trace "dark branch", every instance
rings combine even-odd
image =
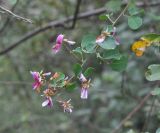
[[[141,101],[128,115],[122,120],[119,124],[112,132],[113,133],[117,133],[119,130],[127,120],[128,120],[140,110],[148,99],[151,97],[151,92],[149,92]]]
[[[81,0],[77,0],[77,3],[74,15],[73,22],[71,28],[72,29],[75,27],[78,15],[81,3]]]
[[[72,22],[74,18],[75,17],[71,16],[66,19],[59,20],[57,21],[53,21],[41,27],[37,28],[34,30],[28,33],[19,40],[7,48],[1,51],[0,52],[0,56],[4,55],[5,54],[21,44],[23,42],[33,37],[38,34],[54,27],[64,27],[64,24],[70,22],[71,20]],[[92,11],[90,11],[83,13],[79,14],[77,17],[77,19],[84,19],[91,16],[98,15],[105,12],[107,10],[104,8],[100,8]]]
[[[64,24],[69,22],[72,21],[73,21],[74,17],[75,16],[72,16],[68,17],[68,18],[57,21],[53,21],[48,23],[45,25],[41,27],[37,28],[34,30],[28,33],[19,40],[7,48],[1,51],[0,52],[0,56],[4,55],[5,54],[15,48],[21,44],[25,41],[29,39],[42,32],[52,28],[53,27],[65,27]],[[78,15],[76,20],[79,19],[84,19],[89,17],[92,16],[98,15],[103,13],[106,12],[106,8],[101,8],[97,9],[94,10],[90,11],[89,11],[82,13],[81,13]],[[141,7],[148,6],[156,6],[160,5],[160,3],[151,3],[150,5],[138,4],[137,5]]]

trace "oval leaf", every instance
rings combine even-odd
[[[82,40],[81,44],[82,50],[86,53],[94,53],[95,52],[96,42],[95,44],[96,38],[94,35],[90,34],[85,36],[82,38]]]
[[[127,66],[128,58],[125,56],[123,56],[119,59],[121,60],[113,60],[111,64],[110,65],[112,69],[117,71],[121,71],[125,70]]]
[[[128,24],[131,29],[135,30],[139,28],[142,24],[142,19],[140,17],[136,16],[129,16],[128,19]]]
[[[93,74],[94,68],[90,67],[86,69],[84,73],[85,78],[86,77],[89,77],[91,74],[92,72]]]
[[[116,48],[116,44],[114,38],[112,37],[108,37],[105,41],[99,44],[99,46],[103,48],[104,49],[115,49]]]
[[[152,64],[154,65],[150,65],[148,68],[148,69],[145,74],[147,80],[152,81],[160,80],[160,64]]]
[[[80,76],[78,75],[82,72],[82,68],[81,65],[77,63],[77,65],[76,63],[73,67],[73,70],[76,76]]]
[[[102,58],[105,59],[115,59],[119,60],[121,58],[121,54],[119,53],[118,49],[113,49],[115,50],[107,50],[103,52],[103,54]]]

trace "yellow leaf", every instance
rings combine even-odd
[[[136,55],[137,56],[142,56],[144,52],[145,51],[147,46],[148,46],[148,42],[147,42],[143,40],[138,40],[140,41],[137,41],[133,44],[131,48],[132,50]]]

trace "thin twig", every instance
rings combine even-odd
[[[127,10],[130,3],[131,2],[128,2],[124,9],[122,11],[113,23],[112,26],[113,26],[117,23],[120,18],[126,11]]]
[[[28,33],[19,40],[7,48],[1,51],[0,52],[0,56],[1,56],[9,52],[13,49],[15,48],[27,40],[45,31],[53,28],[54,27],[63,27],[65,23],[67,23],[74,20],[72,19],[75,17],[71,16],[66,19],[59,20],[50,22],[45,25],[35,29],[35,30],[32,31]],[[95,10],[85,12],[78,15],[77,19],[83,19],[87,18],[91,16],[98,15],[105,12],[107,10],[104,8],[100,8]]]
[[[72,54],[75,59],[82,63],[81,60],[80,58],[79,60],[79,57],[71,51],[69,47],[66,45],[64,45],[67,51],[71,54]]]
[[[119,124],[111,133],[118,133],[120,129],[126,121],[130,119],[132,116],[133,118],[133,114],[134,115],[142,108],[146,101],[150,98],[151,94],[151,92],[149,92],[141,101],[128,115],[122,120]]]
[[[8,25],[10,21],[10,17],[7,17],[7,18],[0,30],[0,34],[3,32]],[[13,7],[11,9],[12,13],[13,12],[19,1],[20,0],[17,0]]]
[[[9,10],[4,7],[0,5],[0,9],[6,13],[16,18],[17,19],[22,20],[29,23],[33,23],[31,19],[25,18],[18,15]]]

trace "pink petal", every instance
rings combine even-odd
[[[96,43],[98,44],[104,42],[104,41],[106,37],[104,36],[100,36],[96,38]]]
[[[48,105],[49,104],[49,100],[47,99],[42,103],[42,107],[44,107]]]
[[[81,91],[81,99],[87,99],[88,97],[88,90],[84,88],[82,88]]]
[[[115,42],[117,46],[118,45],[120,44],[120,40],[117,36],[113,37],[115,38]]]
[[[55,54],[60,51],[61,47],[62,44],[60,44],[56,43],[58,44],[54,45],[52,49]]]
[[[62,44],[64,36],[65,35],[60,34],[57,36],[56,43],[58,44]]]
[[[79,80],[82,82],[88,81],[87,80],[83,74],[81,72]]]

